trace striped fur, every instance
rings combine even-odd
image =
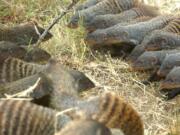
[[[180,39],[180,18],[176,17],[168,23],[165,27],[159,30],[156,30],[152,32],[144,38],[144,42],[142,42],[142,43],[144,47],[144,51],[154,51],[166,49],[175,49],[179,47]],[[134,52],[132,53],[136,54],[138,53]]]
[[[2,83],[10,82],[15,81],[22,78],[35,74],[43,70],[43,66],[37,64],[29,63],[28,63],[16,58],[8,57],[10,58],[5,59],[3,63],[0,66],[0,78]]]
[[[166,16],[162,15],[163,16],[158,16],[148,21],[144,22],[142,22],[125,26],[119,25],[118,24],[108,28],[95,31],[91,33],[88,33],[86,38],[85,41],[90,45],[108,45],[124,43],[128,43],[136,45],[142,42],[142,41],[147,34],[157,29],[161,29],[165,27],[168,23],[170,21],[174,19],[174,16],[168,15],[170,16]]]
[[[83,21],[86,23],[90,22],[94,16],[95,17],[97,15],[112,14],[116,14],[122,12],[138,5],[139,4],[138,0],[102,0],[104,1],[100,2],[94,6],[91,7],[84,10],[82,10],[78,12],[76,12],[76,13],[71,19],[68,25],[70,28],[74,28],[78,27],[78,22],[80,18],[83,18]]]
[[[177,18],[169,22],[169,24],[164,28],[162,30],[167,32],[178,33],[176,34],[180,35],[180,17]]]
[[[123,12],[119,14],[113,14],[99,15],[93,18],[90,22],[85,24],[85,26],[87,29],[88,30],[93,31],[97,29],[101,29],[109,27],[120,23],[127,22],[128,22],[137,18],[144,16],[154,17],[160,15],[159,10],[155,7],[150,6],[146,5],[139,5],[139,6]]]
[[[26,101],[4,100],[5,101],[0,101],[0,126],[0,134],[3,135],[54,135],[55,130],[54,125],[55,127],[55,115],[56,113],[52,110],[38,106]]]
[[[124,133],[126,135],[143,135],[144,133],[143,124],[141,119],[138,113],[134,110],[132,106],[123,100],[119,97],[114,94],[110,93],[107,93],[100,98],[100,103],[99,107],[100,109],[98,113],[93,118],[101,123],[103,123],[108,127],[113,128],[117,128],[121,129]]]
[[[79,115],[77,114],[81,114],[80,117],[82,119],[91,119],[99,122],[103,124],[109,128],[115,128],[121,130],[124,134],[125,135],[144,135],[144,130],[143,123],[140,117],[140,116],[133,107],[118,96],[111,92],[107,92],[109,93],[105,93],[101,96],[98,96],[88,99],[89,100],[77,101],[78,100],[70,101],[74,104],[77,102],[76,105],[73,105],[73,107],[77,107],[78,109],[77,113],[71,114],[73,113],[67,114],[74,119],[79,119]],[[69,103],[69,100],[65,101],[67,102],[68,101]],[[57,100],[61,100],[60,98]]]

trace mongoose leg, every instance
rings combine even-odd
[[[150,85],[151,82],[155,82],[160,80],[161,79],[157,74],[157,70],[155,70],[150,76],[147,80],[141,82],[145,85]]]
[[[161,89],[160,92],[164,95],[166,100],[170,100],[174,98],[178,95],[180,94],[180,88],[175,88],[171,89]]]

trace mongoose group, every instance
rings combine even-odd
[[[81,135],[133,135],[144,135],[144,125],[138,112],[127,102],[121,97],[111,92],[104,92],[96,96],[91,97],[87,99],[83,99],[78,95],[82,92],[95,87],[95,84],[82,72],[65,67],[61,64],[55,58],[51,58],[50,54],[44,50],[33,46],[38,40],[44,29],[35,22],[29,22],[24,24],[20,24],[16,26],[10,27],[1,26],[0,31],[0,102],[0,135],[74,135],[72,134]],[[96,15],[103,13],[115,13],[122,12],[135,6],[137,4],[132,0],[122,0],[110,1],[104,0],[104,4],[97,6],[103,9],[95,11]],[[87,12],[81,12],[84,16],[89,15],[88,21],[92,17],[88,10],[89,7],[94,6],[98,3],[103,2],[103,0],[90,0],[81,5],[76,8],[76,11],[85,10],[87,9]],[[137,18],[136,16],[141,16],[146,13],[142,8],[132,10],[136,14],[131,18]],[[47,41],[52,37],[52,33],[48,33],[43,41]],[[68,26],[75,27],[73,24],[78,21],[79,17],[77,14],[73,23]],[[30,49],[28,48],[28,44],[33,47]],[[106,3],[107,9],[103,8]],[[152,16],[157,13],[151,13]],[[148,15],[148,7],[147,6],[147,13]],[[90,11],[93,11],[95,8]]]
[[[121,97],[111,92],[104,92],[96,96],[85,99],[80,98],[80,93],[95,87],[95,84],[83,73],[79,71],[67,68],[62,65],[47,52],[42,49],[34,47],[29,50],[28,45],[33,46],[38,40],[44,29],[35,22],[29,22],[24,24],[20,24],[16,26],[10,27],[1,26],[0,31],[0,111],[0,135],[74,135],[144,135],[144,126],[140,115],[132,106]],[[160,84],[160,91],[165,94],[167,99],[171,99],[180,94],[180,62],[179,64],[180,53],[179,49],[180,43],[180,14],[161,14],[160,10],[156,7],[146,5],[136,0],[88,0],[75,8],[75,13],[70,20],[68,24],[68,28],[78,28],[80,20],[87,31],[85,41],[88,46],[93,49],[102,49],[112,50],[114,54],[119,55],[126,54],[124,58],[131,64],[134,71],[146,71],[151,69],[152,73],[148,79],[143,81],[144,85],[150,82],[162,80]],[[49,31],[43,41],[49,40],[53,36]]]
[[[180,84],[180,80],[178,76],[179,71],[177,66],[180,66],[179,62],[180,35],[180,15],[175,13],[169,14],[162,14],[158,7],[149,6],[137,0],[102,0],[100,1],[88,0],[80,7],[84,8],[77,8],[74,15],[73,15],[68,24],[69,28],[77,28],[80,21],[87,31],[87,35],[85,37],[85,41],[88,46],[93,50],[99,50],[104,52],[102,53],[109,53],[113,56],[121,56],[131,64],[134,71],[152,71],[150,77],[142,82],[146,85],[154,81],[161,81],[160,84],[161,85],[160,90],[165,95],[166,99],[171,99],[180,94],[180,88],[178,84]]]

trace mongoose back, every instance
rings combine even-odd
[[[90,22],[86,24],[85,28],[91,31],[93,31],[97,29],[101,29],[109,27],[115,25],[119,23],[130,21],[130,20],[144,16],[154,17],[160,15],[159,10],[157,8],[150,6],[146,5],[142,5],[142,4],[137,7],[130,9],[119,14],[115,14],[99,15],[94,17]]]
[[[50,54],[46,51],[40,48],[34,47],[29,49],[28,47],[23,47],[23,46],[21,47],[25,48],[26,52],[26,54],[23,59],[23,60],[28,62],[43,63],[47,63],[50,58],[51,58],[51,54]]]
[[[101,1],[103,0],[88,0],[86,1],[78,6],[77,5],[76,11],[77,11],[81,10],[86,9],[95,5]]]
[[[157,31],[153,31],[149,37],[148,40],[145,45],[145,50],[148,51],[155,51],[169,49],[175,49],[179,47],[180,47],[180,35],[179,35],[175,33],[162,31],[160,30],[155,30]]]
[[[139,115],[133,107],[118,96],[113,93],[109,92],[105,93],[100,96],[93,97],[89,99],[85,100],[78,100],[71,97],[72,98],[67,98],[67,94],[66,93],[66,98],[58,98],[57,99],[58,95],[57,93],[54,97],[56,96],[56,101],[54,100],[53,104],[55,108],[58,108],[58,106],[71,107],[77,107],[80,112],[86,117],[83,118],[88,119],[92,119],[97,121],[105,125],[109,128],[113,128],[120,129],[124,134],[125,135],[143,135],[144,133],[143,123]],[[54,104],[57,103],[58,101],[58,104]]]
[[[139,115],[133,108],[133,107],[126,102],[124,100],[112,93],[106,93],[101,96],[93,97],[87,100],[81,101],[77,101],[76,105],[74,106],[78,107],[78,111],[81,111],[83,116],[83,112],[85,116],[85,117],[82,118],[88,120],[91,119],[92,119],[105,125],[109,128],[113,128],[121,130],[122,132],[123,133],[119,135],[142,135],[144,134],[143,123]],[[68,131],[69,126],[67,125],[67,127],[63,130],[67,132],[61,132],[64,133],[68,132]],[[83,133],[84,130],[79,129],[79,132]],[[94,132],[94,130],[92,130],[88,132]],[[72,132],[70,131],[69,131],[70,134]],[[73,106],[72,104],[71,108]],[[59,134],[62,135],[64,134]]]
[[[43,49],[34,47],[30,49],[26,46],[19,46],[15,43],[10,42],[6,41],[0,41],[0,63],[5,60],[5,59],[9,57],[13,57],[17,58],[30,62],[46,62],[50,59],[51,55],[47,52],[44,50]]]
[[[27,101],[9,100],[0,100],[0,109],[1,107],[0,114],[1,112],[0,119],[0,134],[3,135],[54,135],[56,131],[56,123],[59,124],[63,124],[62,121],[66,119],[65,117],[61,117],[61,121],[59,121],[57,115],[56,117],[57,112],[48,108],[45,108],[34,104]]]
[[[178,16],[176,17],[178,18],[173,19],[175,20],[170,21],[168,25],[164,28],[161,30],[169,32],[176,33],[179,35],[180,35],[180,15]]]
[[[29,23],[22,24],[12,27],[1,27],[0,30],[0,41],[8,41],[13,42],[19,45],[27,45],[36,43],[41,33],[42,34],[44,30],[44,29],[38,26],[37,23],[33,22],[27,22]],[[44,37],[46,38],[42,41],[45,41],[51,38],[53,34],[49,33]]]
[[[167,26],[160,30],[154,31],[152,33],[149,37],[145,47],[145,50],[151,51],[156,50],[166,49],[170,49],[174,48],[179,47],[180,39],[180,16],[178,19],[178,17],[173,20],[169,22]]]
[[[74,121],[73,121],[67,124],[60,132],[55,134],[56,135],[75,135],[73,134],[80,135],[112,135],[110,130],[102,124],[97,122],[98,121],[88,120],[76,120]]]
[[[163,16],[158,16],[148,21],[125,26],[119,25],[118,24],[113,26],[106,29],[97,30],[91,33],[88,33],[86,38],[85,39],[86,42],[90,45],[108,45],[122,43],[131,43],[136,45],[140,43],[141,43],[145,36],[154,30],[163,28],[163,27],[167,25],[167,23],[173,19],[174,19],[174,16],[167,16],[161,15]]]
[[[45,66],[44,66],[37,64],[32,63],[28,63],[16,58],[10,57],[6,59],[2,62],[1,61],[0,70],[0,80],[1,80],[0,82],[3,83],[12,82],[25,77],[35,74],[42,71],[44,68],[45,70]]]
[[[137,60],[133,62],[132,67],[135,71],[151,70],[159,68],[167,55],[177,53],[180,51],[178,50],[163,50],[159,51],[149,51],[145,52],[137,58]]]
[[[75,14],[71,19],[68,25],[71,28],[77,28],[78,26],[78,22],[80,18],[83,18],[84,23],[86,23],[90,21],[93,17],[97,15],[112,14],[116,14],[122,12],[131,8],[139,4],[138,0],[104,0],[91,7],[80,11],[75,13]]]

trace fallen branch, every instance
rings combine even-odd
[[[60,15],[56,17],[53,21],[48,27],[46,30],[45,28],[45,30],[40,36],[36,44],[35,43],[35,47],[38,47],[49,31],[50,30],[51,30],[54,25],[58,23],[61,18],[66,15],[69,10],[75,5],[77,4],[79,0],[72,0],[72,2]]]

